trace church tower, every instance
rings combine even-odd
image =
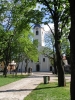
[[[38,24],[35,24],[34,29],[33,27],[34,39],[35,40],[39,41],[38,42],[38,47],[43,46],[45,46],[44,37],[44,32],[45,32],[43,28]]]
[[[33,27],[34,39],[35,40],[39,41],[38,42],[38,50],[40,51],[44,49],[45,45],[45,40],[44,42],[45,38],[44,40],[45,32],[44,28],[42,28],[39,24],[35,24],[34,29]],[[35,63],[34,67],[35,71],[50,71],[50,64],[48,58],[41,54],[40,53],[38,60],[39,61]]]

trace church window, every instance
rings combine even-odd
[[[37,36],[39,33],[37,29],[36,34]]]
[[[43,62],[45,62],[45,58],[43,58]]]

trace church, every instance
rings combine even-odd
[[[52,67],[50,62],[47,56],[46,58],[44,55],[40,54],[38,60],[38,62],[36,62],[30,61],[28,64],[28,68],[31,67],[33,72],[47,72],[52,71]],[[45,33],[45,32],[44,28],[39,25],[40,24],[35,24],[34,28],[33,29],[34,36],[33,40],[37,40],[38,42],[38,47],[37,47],[39,51],[43,48],[45,47],[44,37]],[[22,72],[25,71],[25,61],[21,62],[20,62],[18,70],[19,72],[22,71]],[[22,67],[22,68],[21,69],[21,67]]]

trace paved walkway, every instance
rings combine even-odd
[[[43,76],[48,75],[48,76],[52,76],[50,79],[51,82],[56,80],[53,80],[58,78],[56,77],[50,73],[33,73],[33,75],[29,76],[31,77],[25,78],[20,80],[9,84],[4,86],[0,87],[0,100],[23,100],[24,98],[25,97],[35,88],[42,82],[43,82]],[[68,78],[68,82],[69,80],[71,78]]]

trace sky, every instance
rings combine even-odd
[[[50,30],[48,26],[49,25],[52,29],[54,25],[53,23],[48,23],[48,25],[46,25],[42,24],[42,28],[43,27],[45,31],[49,31]],[[41,11],[41,8],[44,7],[41,3],[41,5],[37,3],[36,8],[34,8],[40,11]],[[44,20],[45,20],[45,19],[44,18]]]
[[[50,30],[48,26],[48,25],[42,25],[42,27],[43,27],[45,31],[49,31]],[[50,25],[51,29],[53,29],[53,25],[55,24],[49,23],[49,27]]]

